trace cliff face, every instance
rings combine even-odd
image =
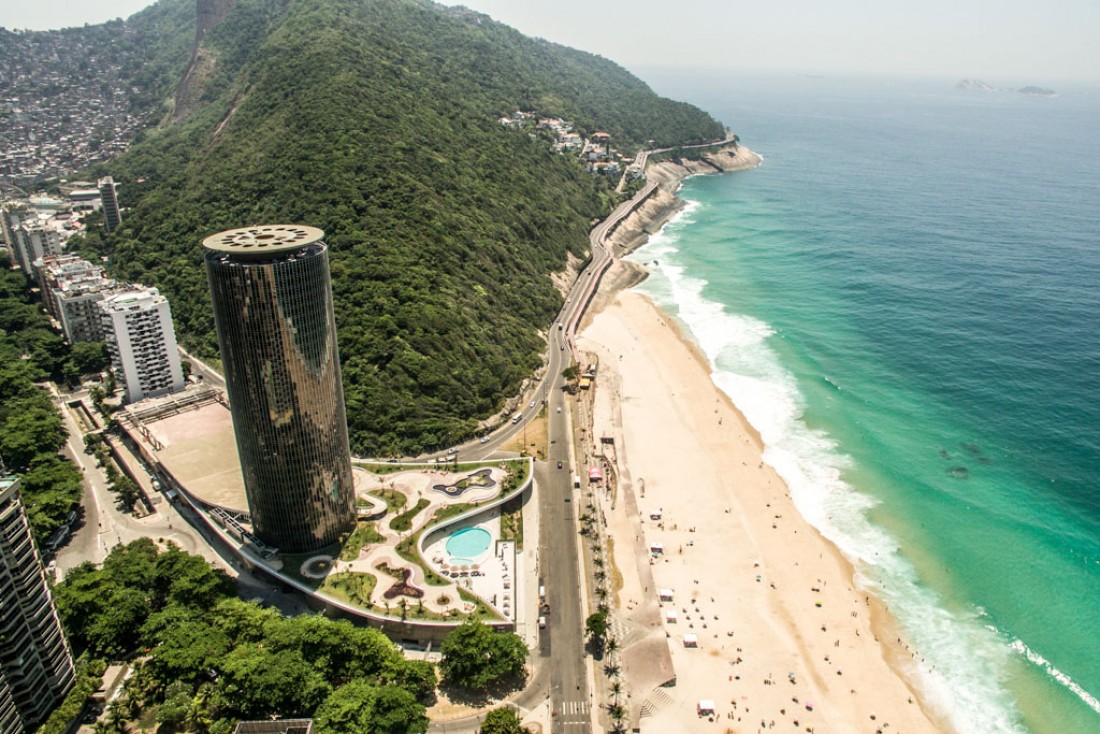
[[[233,5],[233,0],[196,0],[196,31],[195,42],[196,48],[200,44],[208,31],[222,21]]]
[[[235,0],[196,0],[195,42],[189,64],[176,89],[173,100],[173,122],[178,122],[185,118],[195,107],[214,71],[215,57],[202,43],[208,32],[219,24],[226,16],[233,6]]]

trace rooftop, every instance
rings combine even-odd
[[[291,252],[321,241],[325,233],[318,228],[300,225],[261,225],[224,231],[204,239],[203,246],[210,251],[229,254],[243,258],[265,258],[275,254],[281,254]]]

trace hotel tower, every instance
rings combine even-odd
[[[254,534],[265,543],[293,553],[314,550],[334,542],[354,527],[356,517],[345,411],[335,327],[327,249],[321,229],[295,225],[269,225],[230,230],[204,239],[205,262],[234,428]]]

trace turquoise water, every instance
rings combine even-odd
[[[451,558],[451,564],[471,564],[488,550],[492,542],[492,536],[488,531],[482,528],[471,527],[458,530],[450,535],[445,544],[446,549]]]
[[[645,73],[661,93],[692,101],[717,114],[766,159],[754,172],[689,178],[680,193],[691,205],[633,258],[652,265],[642,289],[685,324],[715,367],[715,381],[744,412],[766,441],[766,458],[785,479],[801,512],[856,562],[862,582],[882,596],[917,652],[911,673],[930,702],[964,732],[1100,732],[1100,249],[1100,142],[1094,132],[1100,111],[1098,90],[1064,88],[1057,99],[957,92],[951,80],[925,82],[791,78],[705,78]]]

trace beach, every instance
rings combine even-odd
[[[947,730],[946,724],[925,707],[904,674],[912,660],[880,602],[856,586],[852,564],[798,514],[780,477],[762,460],[763,447],[757,434],[711,379],[707,361],[669,318],[641,294],[624,290],[614,295],[584,328],[577,347],[599,363],[594,388],[582,396],[582,414],[591,421],[591,441],[614,449],[605,452],[614,481],[614,490],[596,489],[610,541],[613,629],[623,644],[621,659],[630,721],[646,731],[807,731],[926,732]],[[700,701],[714,702],[714,716],[698,714]],[[632,279],[612,272],[611,282]],[[663,687],[672,672],[676,684]],[[672,599],[659,602],[659,590]]]

